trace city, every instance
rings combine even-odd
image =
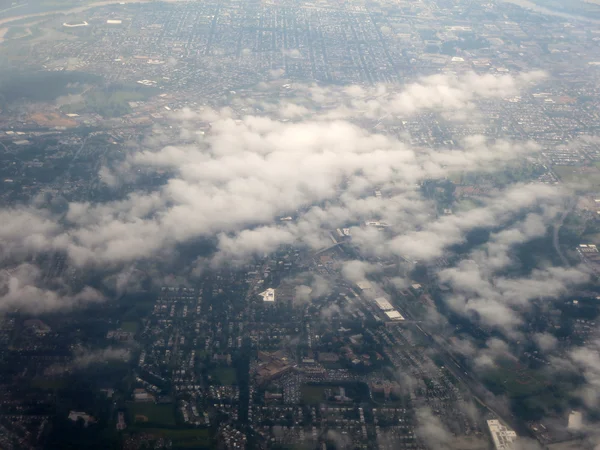
[[[0,443],[2,449],[129,449],[163,448],[282,449],[593,449],[600,445],[600,285],[600,91],[600,6],[597,2],[436,0],[205,2],[181,1],[67,2],[60,8],[47,1],[34,5],[21,0],[0,2]]]

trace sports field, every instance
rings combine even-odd
[[[162,404],[162,405],[149,402],[150,403],[132,403],[128,408],[130,412],[132,420],[136,423],[147,423],[160,426],[174,426],[175,424],[174,406],[171,404]]]

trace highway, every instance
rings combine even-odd
[[[571,198],[568,205],[567,209],[563,212],[558,220],[554,225],[553,230],[553,245],[555,249],[563,264],[568,267],[570,264],[568,260],[562,251],[560,247],[559,233],[562,226],[565,220],[574,208],[576,205],[576,199]]]
[[[415,327],[425,338],[437,352],[444,364],[444,366],[450,373],[461,385],[465,391],[469,393],[477,402],[507,426],[515,430],[522,430],[515,421],[513,416],[509,416],[505,413],[501,413],[488,404],[483,398],[487,390],[477,378],[469,373],[469,369],[463,366],[452,356],[452,352],[448,345],[433,337],[424,327],[426,323],[415,318],[410,311],[405,308],[399,308],[395,305],[397,310],[407,319],[402,323],[412,323]],[[372,315],[375,310],[376,306],[366,299],[360,294],[358,297],[363,301],[363,305]],[[382,285],[390,285],[391,281],[386,277],[381,277]],[[340,242],[325,249],[318,251],[315,255],[323,252],[331,248],[338,247]],[[359,255],[360,259],[366,261],[366,259]],[[345,247],[339,247],[343,250]]]

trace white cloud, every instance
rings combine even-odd
[[[121,348],[107,347],[108,348],[97,350],[92,350],[82,349],[75,352],[71,367],[78,369],[83,369],[95,364],[105,363],[111,361],[119,361],[128,362],[131,356],[131,351],[125,348]]]
[[[41,313],[73,308],[90,303],[104,301],[102,294],[87,286],[78,292],[73,292],[71,288],[58,280],[53,280],[55,285],[61,283],[58,288],[50,289],[44,287],[43,275],[37,267],[30,264],[21,264],[13,269],[0,271],[0,311],[18,310],[25,312]]]
[[[389,234],[353,226],[353,239],[362,251],[383,256],[397,255],[415,259],[436,258],[449,246],[462,241],[467,232],[477,227],[496,226],[541,203],[556,203],[557,189],[540,185],[520,185],[489,197],[482,208],[436,219],[431,204],[415,186],[424,179],[446,177],[457,171],[491,171],[539,150],[535,144],[486,139],[481,136],[468,136],[451,149],[412,146],[399,137],[375,133],[360,124],[364,117],[412,115],[425,111],[442,112],[471,109],[478,99],[499,99],[516,93],[544,75],[536,72],[514,76],[436,75],[402,87],[387,86],[338,88],[295,85],[296,93],[303,92],[311,99],[299,106],[283,99],[266,112],[271,116],[239,115],[232,108],[176,111],[171,117],[175,128],[155,129],[140,149],[128,148],[126,160],[100,173],[107,184],[115,186],[128,177],[135,177],[138,171],[164,170],[169,176],[167,183],[152,192],[135,191],[123,199],[101,203],[72,202],[64,219],[34,206],[0,211],[3,226],[0,232],[0,252],[4,260],[42,251],[65,251],[72,264],[83,267],[93,265],[112,270],[142,259],[170,255],[175,246],[203,237],[216,237],[218,249],[212,264],[236,261],[276,249],[279,245],[298,243],[317,249],[328,244],[330,228],[377,218],[390,222]],[[277,224],[276,218],[292,214],[296,221]],[[385,200],[372,196],[375,185],[385,193]],[[510,236],[497,236],[495,243],[501,247]],[[533,219],[526,226],[537,230]],[[207,132],[203,135],[196,133],[200,127]],[[528,227],[519,232],[528,236]],[[241,98],[232,105],[244,104]]]

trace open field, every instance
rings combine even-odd
[[[173,405],[169,404],[160,405],[152,403],[131,403],[128,408],[134,421],[137,417],[137,423],[142,423],[147,422],[153,424],[165,426],[175,426],[175,422],[174,409]]]
[[[495,388],[503,390],[509,397],[524,397],[533,395],[542,391],[548,387],[548,382],[534,371],[520,365],[518,362],[511,359],[507,359],[500,362],[497,368],[488,371],[484,376],[484,380]]]
[[[213,369],[210,374],[213,378],[217,380],[223,385],[231,385],[236,384],[237,380],[237,375],[236,377],[235,369],[227,367],[220,367]]]
[[[138,322],[134,321],[125,321],[121,323],[121,327],[120,328],[124,331],[134,333],[138,332],[139,326]]]
[[[108,0],[110,1],[91,2],[84,5],[74,2],[52,2],[48,1],[39,5],[41,11],[28,14],[22,14],[23,8],[18,9],[14,8],[9,11],[5,10],[0,12],[5,13],[5,17],[0,17],[0,25],[18,20],[28,19],[32,19],[32,20],[59,13],[64,15],[69,14],[74,14],[82,12],[92,8],[110,5],[121,5],[125,3],[148,3],[150,0]]]
[[[63,389],[67,384],[67,379],[65,378],[35,377],[31,383],[31,387],[44,390],[54,390]]]
[[[41,126],[48,127],[74,127],[78,125],[78,123],[72,119],[69,118],[55,112],[48,112],[44,113],[40,112],[36,112],[31,115],[29,119],[34,122]]]
[[[79,114],[88,112],[92,112],[100,115],[104,117],[118,117],[130,113],[132,109],[128,102],[141,101],[146,100],[155,93],[154,89],[139,85],[129,84],[125,85],[114,86],[109,89],[99,89],[90,91],[85,94],[81,102],[65,105],[60,109],[64,113],[74,113]]]
[[[600,188],[600,171],[595,167],[560,166],[554,166],[553,170],[563,183],[569,183],[582,184],[594,189]]]
[[[325,390],[329,388],[327,386],[307,385],[303,385],[301,388],[301,395],[302,401],[306,404],[318,404],[325,401]]]
[[[212,448],[209,430],[205,429],[179,429],[157,428],[144,428],[144,432],[164,437],[173,440],[173,448],[182,448],[205,449]]]

